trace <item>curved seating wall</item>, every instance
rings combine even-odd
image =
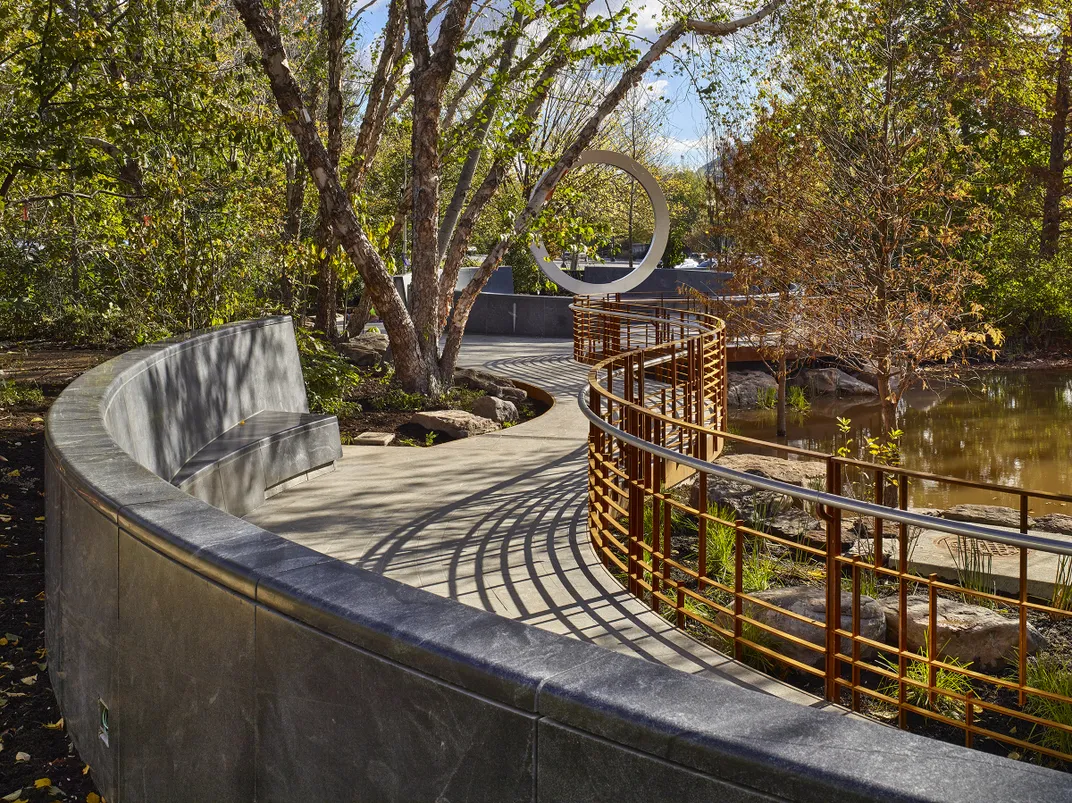
[[[82,376],[55,403],[48,422],[46,573],[49,667],[70,733],[108,801],[488,801],[815,800],[1057,800],[1068,794],[1067,777],[835,714],[801,707],[726,682],[701,679],[436,597],[301,547],[187,495],[163,479],[207,434],[172,432],[202,420],[223,428],[241,406],[293,403],[301,383],[287,318],[239,324],[130,352]]]

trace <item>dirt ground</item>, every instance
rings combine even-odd
[[[87,766],[77,756],[66,732],[50,682],[44,630],[44,580],[43,541],[45,512],[43,478],[44,420],[52,400],[79,374],[116,354],[105,350],[67,349],[44,342],[0,347],[0,371],[4,380],[14,380],[19,387],[39,388],[44,401],[0,407],[0,800],[30,802],[64,800],[96,802],[100,800]]]

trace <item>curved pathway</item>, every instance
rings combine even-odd
[[[479,367],[538,385],[554,395],[557,403],[548,413],[532,421],[495,433],[429,448],[345,446],[337,470],[271,498],[247,519],[305,546],[410,585],[552,631],[562,633],[690,672],[756,687],[802,704],[842,710],[738,663],[688,637],[627,592],[597,559],[587,538],[585,456],[588,427],[576,401],[588,369],[572,361],[572,341],[473,336],[466,337],[460,364]]]

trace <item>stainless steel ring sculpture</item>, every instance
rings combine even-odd
[[[616,293],[626,292],[635,289],[654,270],[664,251],[668,241],[670,224],[668,206],[664,195],[655,177],[636,161],[626,155],[611,151],[599,150],[583,151],[574,168],[590,164],[606,164],[619,168],[638,181],[646,192],[652,205],[655,221],[653,236],[647,252],[639,265],[626,276],[606,284],[593,284],[570,276],[550,258],[542,241],[538,238],[529,248],[540,268],[547,277],[564,289],[577,295]]]

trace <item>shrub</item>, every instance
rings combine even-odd
[[[344,415],[352,409],[352,404],[346,401],[346,397],[364,379],[359,371],[328,345],[307,330],[298,328],[295,332],[311,411],[325,414]]]
[[[44,404],[44,396],[39,388],[19,384],[11,380],[0,380],[0,409],[19,407],[23,406],[36,407]]]
[[[924,685],[921,687],[907,682],[905,693],[907,703],[920,708],[928,708],[950,719],[964,720],[965,704],[963,698],[973,688],[969,679],[963,674],[952,669],[938,668],[935,675],[936,690],[932,704],[927,687],[929,672],[929,666],[927,662],[929,658],[928,647],[924,645],[917,654],[924,660],[907,660],[905,677],[909,680]],[[891,681],[879,687],[880,693],[893,698],[898,697],[899,687],[897,681]],[[969,669],[971,662],[965,663],[951,656],[942,659],[945,664],[962,669]],[[879,660],[894,672],[898,671],[898,663],[883,655]],[[925,635],[925,643],[930,644]]]
[[[1026,680],[1028,685],[1043,691],[1072,698],[1072,673],[1058,656],[1051,653],[1041,653],[1027,662]],[[1028,694],[1024,709],[1028,714],[1066,726],[1072,727],[1072,703],[1055,700]],[[1072,754],[1072,733],[1054,727],[1036,726],[1031,733],[1032,740],[1045,747],[1067,754]]]

